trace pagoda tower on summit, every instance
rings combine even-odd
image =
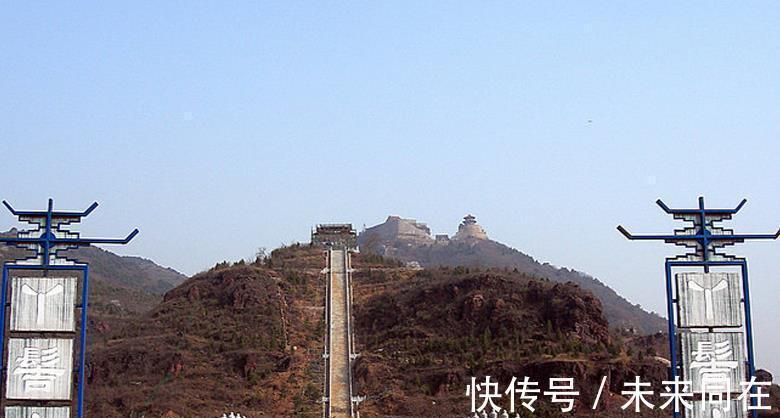
[[[459,226],[458,231],[453,239],[458,240],[472,239],[487,240],[488,236],[482,227],[478,225],[475,216],[469,214],[464,217],[462,222]]]

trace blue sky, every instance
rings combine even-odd
[[[545,261],[591,273],[650,310],[664,310],[662,258],[674,250],[655,243],[628,243],[614,229],[619,222],[638,232],[668,230],[675,224],[652,203],[660,197],[673,206],[691,206],[703,194],[713,206],[732,206],[745,196],[751,201],[732,225],[748,232],[774,231],[780,224],[777,157],[780,152],[780,10],[774,2],[544,2],[395,2],[181,2],[118,4],[39,2],[7,6],[0,16],[0,113],[1,197],[22,208],[42,208],[49,196],[61,207],[78,209],[97,199],[102,205],[81,228],[92,235],[122,235],[139,226],[142,235],[119,253],[141,255],[191,274],[222,260],[251,257],[257,247],[307,240],[310,227],[317,222],[342,221],[373,225],[392,213],[428,222],[435,232],[453,233],[463,214],[474,213],[491,236]],[[780,372],[780,336],[772,333],[780,316],[777,243],[755,243],[735,250],[750,257],[758,343],[762,364]],[[15,224],[11,216],[2,214],[2,230]]]

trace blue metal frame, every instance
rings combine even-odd
[[[5,365],[6,331],[6,313],[8,301],[8,287],[9,271],[15,270],[41,271],[46,275],[50,271],[77,271],[82,273],[81,316],[79,358],[77,365],[78,383],[76,405],[77,418],[83,418],[84,414],[86,353],[87,341],[89,294],[89,265],[75,260],[67,259],[71,264],[51,264],[52,259],[62,260],[55,251],[94,244],[127,244],[139,233],[138,229],[133,230],[125,239],[95,238],[83,238],[73,231],[63,231],[58,228],[58,232],[68,232],[76,238],[58,238],[53,231],[53,218],[66,219],[64,225],[80,222],[81,218],[88,216],[99,204],[95,202],[82,212],[53,211],[53,200],[49,198],[47,211],[17,211],[5,201],[2,202],[11,213],[26,222],[33,223],[31,219],[45,220],[43,234],[37,238],[9,237],[0,237],[0,242],[30,250],[30,244],[38,245],[33,250],[35,259],[42,255],[41,264],[19,264],[13,261],[4,263],[2,274],[2,289],[0,293],[0,339],[0,408],[5,404],[4,388],[7,369]],[[5,415],[4,410],[0,410],[0,414]]]
[[[675,261],[667,260],[665,264],[667,292],[667,305],[670,353],[672,365],[670,369],[671,381],[679,376],[678,369],[681,365],[677,355],[676,311],[675,306],[678,302],[674,289],[672,272],[675,267],[701,267],[708,271],[712,267],[740,267],[742,279],[746,337],[747,351],[747,363],[749,376],[755,376],[756,367],[754,353],[752,320],[747,262],[747,260],[699,262]],[[758,418],[758,411],[752,411],[752,418]],[[679,413],[674,413],[675,418],[680,417]],[[755,400],[751,400],[751,404],[755,405]],[[755,388],[751,391],[755,394]]]
[[[699,197],[699,207],[695,209],[671,209],[659,199],[656,203],[667,213],[672,215],[677,219],[694,222],[694,226],[699,228],[692,234],[679,233],[672,235],[633,235],[621,226],[616,227],[628,240],[658,240],[677,245],[696,243],[695,252],[676,257],[666,258],[665,266],[669,344],[671,361],[670,376],[673,381],[679,374],[680,362],[677,351],[676,305],[679,301],[676,295],[672,272],[676,267],[702,267],[708,273],[711,267],[741,267],[747,348],[747,361],[749,376],[755,376],[755,365],[752,320],[748,271],[746,259],[723,254],[717,254],[716,249],[754,239],[777,239],[780,235],[780,229],[774,234],[735,234],[730,230],[723,234],[714,234],[709,228],[715,228],[715,222],[731,219],[748,201],[744,198],[735,209],[706,209],[703,197]],[[680,412],[673,412],[673,418],[680,418]],[[754,410],[751,418],[757,418],[758,412]],[[681,260],[680,257],[694,258],[694,260]],[[751,404],[755,406],[755,400],[751,399]],[[755,387],[751,391],[755,394]]]

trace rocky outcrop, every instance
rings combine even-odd
[[[427,244],[432,243],[431,232],[428,226],[413,219],[405,219],[398,216],[388,216],[387,220],[383,223],[367,229],[361,233],[365,240],[369,240],[379,242],[399,242],[419,244]]]

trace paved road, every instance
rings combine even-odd
[[[347,266],[349,254],[343,250],[329,250],[329,257],[330,261],[329,282],[331,289],[331,308],[330,313],[331,317],[330,338],[330,368],[329,372],[330,380],[330,418],[351,418],[350,367],[350,357],[348,328],[347,283]]]

